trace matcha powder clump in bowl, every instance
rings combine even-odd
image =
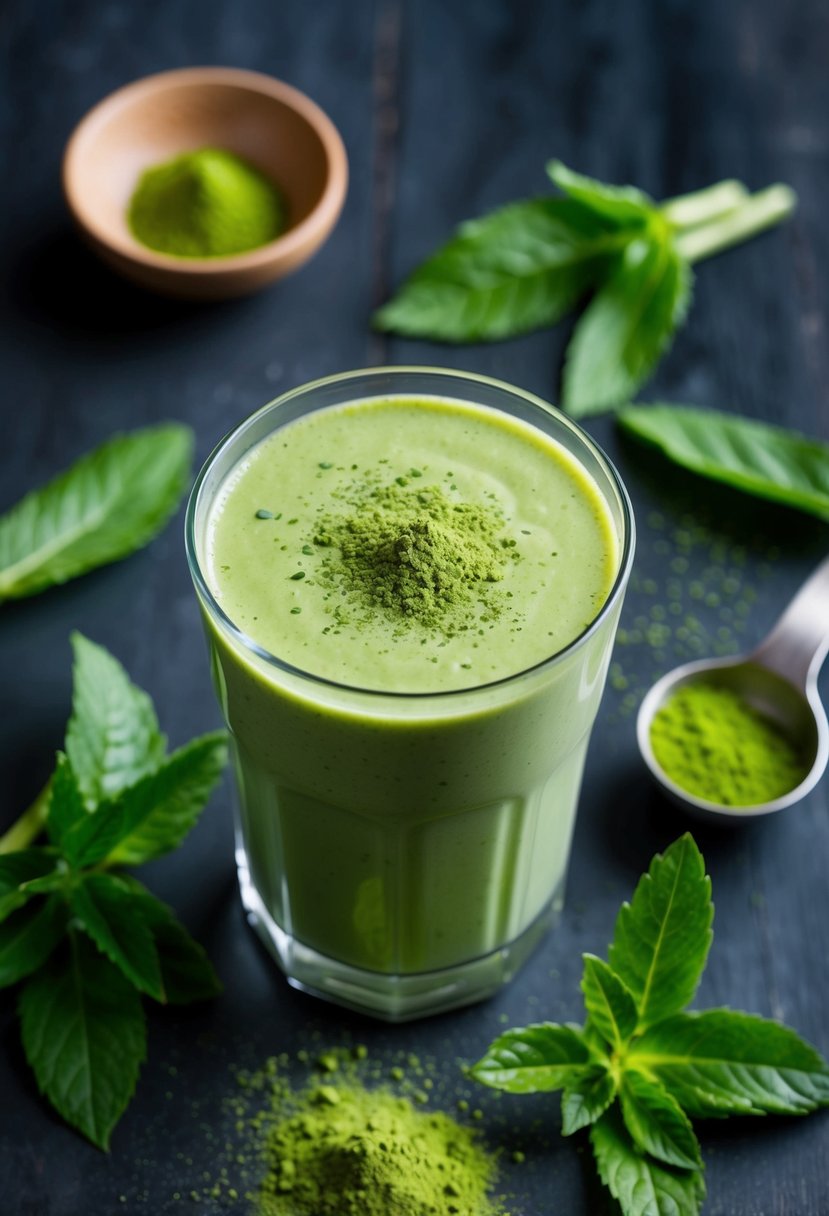
[[[323,1085],[309,1091],[297,1108],[270,1128],[264,1149],[265,1175],[255,1205],[258,1216],[493,1216],[502,1211],[488,1196],[495,1176],[495,1161],[479,1143],[473,1130],[461,1126],[445,1113],[417,1110],[408,1099],[385,1089],[367,1090],[358,1085]]]
[[[134,237],[149,249],[184,258],[206,258],[227,256],[255,249],[275,239],[285,229],[285,207],[281,194],[274,184],[250,164],[230,152],[211,148],[203,148],[180,156],[144,171],[129,204],[128,223]]]

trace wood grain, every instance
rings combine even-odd
[[[5,442],[0,450],[0,509],[115,430],[170,417],[195,426],[200,459],[246,413],[295,383],[368,362],[435,362],[499,376],[553,399],[568,326],[497,345],[460,348],[382,338],[369,332],[370,310],[462,220],[512,199],[548,190],[542,167],[551,155],[606,180],[632,181],[661,198],[737,175],[754,188],[788,180],[801,196],[796,218],[784,228],[699,267],[693,314],[643,396],[735,410],[829,438],[829,228],[825,220],[829,157],[829,12],[821,0],[786,7],[771,0],[633,0],[621,7],[602,0],[356,0],[352,3],[250,0],[40,1],[9,0],[6,11],[6,201],[11,222],[2,237]],[[184,851],[151,867],[146,878],[206,943],[228,985],[225,997],[208,1008],[152,1016],[149,1063],[107,1159],[77,1139],[42,1105],[20,1057],[12,998],[0,1000],[0,1208],[25,1216],[175,1211],[216,1157],[231,1066],[352,1036],[386,1059],[413,1051],[433,1064],[440,1101],[454,1105],[459,1071],[507,1023],[580,1016],[580,953],[605,950],[616,911],[652,855],[687,827],[649,785],[636,755],[630,699],[684,655],[677,622],[668,642],[622,644],[589,755],[563,922],[511,987],[486,1005],[411,1027],[381,1028],[289,991],[244,925],[235,894],[229,791],[216,798]],[[198,309],[140,295],[94,263],[69,230],[57,187],[60,152],[73,123],[101,96],[129,79],[170,66],[222,62],[269,72],[303,89],[333,116],[348,147],[352,181],[342,220],[326,248],[305,270],[256,300]],[[38,791],[61,741],[70,690],[69,630],[76,627],[111,648],[155,698],[163,726],[176,744],[218,722],[177,522],[143,554],[24,604],[4,607],[0,624],[0,769],[4,779],[3,825]],[[610,419],[589,426],[629,483],[639,523],[639,550],[622,628],[657,625],[676,582],[684,615],[696,619],[704,645],[751,646],[828,547],[826,527],[685,475],[617,436]],[[828,1054],[829,786],[825,781],[804,806],[734,833],[696,832],[714,882],[716,938],[698,1004],[734,1006],[785,1019]],[[825,1216],[829,1209],[829,1118],[707,1124],[701,1131],[709,1184],[708,1216]],[[614,1209],[583,1146],[560,1140],[557,1101],[481,1096],[486,1135],[505,1146],[504,1182],[515,1216],[609,1216]],[[741,588],[730,601],[720,585],[727,567]],[[513,1147],[527,1152],[524,1166],[507,1163]]]

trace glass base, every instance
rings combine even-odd
[[[293,987],[355,1011],[389,1022],[402,1022],[443,1012],[485,999],[511,980],[559,917],[563,904],[563,882],[559,885],[545,909],[516,939],[488,954],[460,964],[435,971],[398,975],[366,970],[348,965],[320,953],[287,934],[272,918],[252,882],[244,848],[238,847],[236,857],[241,898],[250,923]]]

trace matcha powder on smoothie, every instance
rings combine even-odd
[[[204,555],[211,587],[226,616],[256,644],[296,669],[342,685],[401,693],[429,693],[481,686],[530,669],[568,646],[594,620],[611,592],[618,569],[618,536],[603,496],[565,451],[530,427],[464,401],[392,396],[322,407],[277,428],[250,449],[228,474],[210,509]]]
[[[317,546],[333,550],[323,564],[323,578],[330,586],[349,586],[351,602],[360,601],[369,609],[380,607],[398,619],[414,621],[433,631],[453,626],[460,610],[475,597],[493,612],[497,608],[489,586],[503,579],[508,554],[515,558],[515,542],[502,537],[502,519],[498,511],[477,504],[452,502],[438,486],[412,492],[396,484],[373,490],[366,503],[347,515],[325,517],[313,540]]]
[[[295,1111],[270,1129],[265,1148],[266,1173],[258,1195],[257,1210],[261,1216],[494,1216],[501,1211],[488,1196],[496,1172],[494,1158],[480,1146],[472,1129],[462,1127],[445,1113],[417,1110],[408,1099],[383,1089],[369,1091],[358,1086],[324,1084],[309,1092]]]

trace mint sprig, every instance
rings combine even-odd
[[[562,384],[562,403],[575,417],[596,413],[627,401],[649,376],[687,314],[692,295],[693,264],[782,221],[793,211],[797,199],[786,185],[774,185],[751,196],[740,182],[724,181],[700,191],[658,203],[635,187],[606,185],[551,160],[546,171],[562,195],[516,202],[461,226],[453,238],[415,270],[390,301],[374,313],[374,327],[408,336],[451,342],[471,342],[501,339],[554,323],[593,295],[576,325],[567,354]]]
[[[101,1148],[108,1147],[111,1132],[132,1096],[147,1047],[141,994],[163,1003],[185,1003],[215,996],[222,988],[205,953],[169,909],[119,866],[139,864],[177,848],[197,819],[225,765],[228,747],[223,732],[205,735],[168,756],[149,696],[133,684],[115,658],[80,634],[75,634],[73,706],[65,743],[46,791],[0,841],[0,988],[22,982],[19,1003],[24,1051],[42,1092],[65,1119]],[[50,844],[30,847],[43,829]]]
[[[619,910],[608,962],[585,954],[582,987],[588,1019],[583,1027],[545,1023],[509,1030],[494,1041],[469,1074],[487,1086],[517,1094],[562,1089],[562,1133],[568,1136],[587,1126],[600,1176],[627,1216],[698,1216],[705,1197],[704,1164],[690,1118],[733,1115],[804,1114],[829,1104],[829,1067],[818,1052],[787,1027],[756,1016],[727,1009],[681,1012],[696,992],[712,940],[713,905],[703,860],[692,837],[686,834],[653,860],[630,901]]]

